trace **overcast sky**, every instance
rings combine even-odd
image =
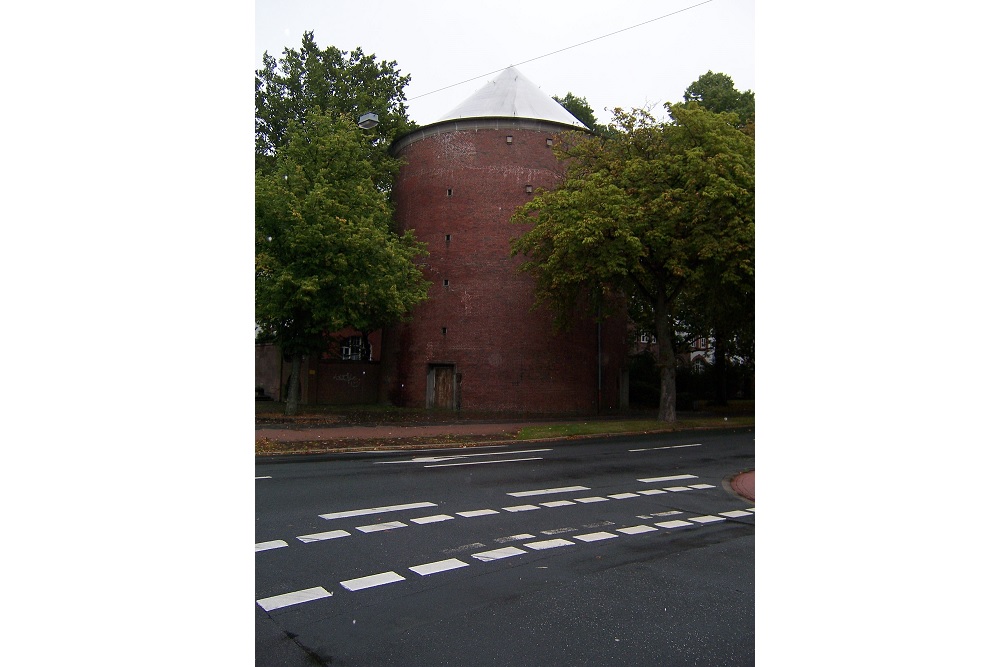
[[[635,0],[626,4],[555,0],[511,0],[500,5],[494,3],[393,0],[256,0],[254,69],[260,68],[264,51],[280,59],[284,47],[299,47],[304,30],[313,30],[318,46],[351,50],[357,47],[380,60],[395,60],[401,72],[412,76],[406,91],[410,118],[421,125],[434,122],[497,75],[490,73],[513,64],[548,96],[572,94],[587,98],[599,122],[607,123],[614,106],[628,108],[681,100],[687,86],[708,70],[730,74],[738,90],[754,89],[754,0],[685,0]]]

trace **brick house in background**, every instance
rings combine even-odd
[[[588,131],[576,118],[511,67],[439,120],[398,138],[390,150],[404,161],[393,189],[398,229],[413,229],[417,238],[428,245],[429,256],[422,258],[425,277],[430,281],[429,298],[414,309],[411,320],[382,332],[381,353],[379,399],[401,406],[533,413],[589,413],[628,405],[627,351],[628,345],[625,316],[598,323],[582,317],[565,332],[554,332],[552,315],[547,309],[534,309],[533,278],[516,270],[524,258],[510,256],[510,240],[525,231],[509,222],[514,210],[531,199],[536,188],[556,186],[561,168],[552,148],[560,132]],[[304,392],[307,402],[323,402],[337,392],[319,389],[332,383],[325,378],[319,360],[310,360]],[[327,374],[343,378],[346,371],[338,367]],[[341,365],[369,362],[341,361]]]

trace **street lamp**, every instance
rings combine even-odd
[[[366,130],[377,126],[379,122],[378,115],[372,112],[368,112],[361,116],[358,123],[359,127]]]

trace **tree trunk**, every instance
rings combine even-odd
[[[286,399],[285,415],[290,416],[295,415],[298,409],[300,388],[299,381],[302,356],[296,353],[292,358],[291,372],[288,391]]]
[[[665,306],[660,306],[655,316],[658,345],[657,365],[660,372],[660,400],[657,420],[667,422],[677,422],[676,403],[676,366],[675,353],[673,347],[674,333],[671,316],[665,312]]]
[[[714,366],[715,376],[714,381],[715,389],[714,393],[716,405],[724,406],[728,405],[728,381],[727,377],[728,363],[728,334],[716,328],[715,335],[715,361]]]

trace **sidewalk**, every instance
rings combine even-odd
[[[399,424],[357,425],[317,427],[311,426],[292,427],[287,425],[256,425],[255,436],[281,442],[300,442],[328,440],[429,437],[433,436],[462,435],[484,436],[513,434],[525,427],[541,425],[545,422],[509,422],[493,423],[459,422],[415,425]]]

